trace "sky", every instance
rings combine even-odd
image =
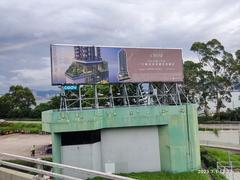
[[[14,84],[19,84],[34,89],[42,90],[57,89],[51,85],[50,52],[49,45],[54,43],[85,44],[108,46],[160,47],[163,48],[183,48],[183,60],[196,60],[198,56],[189,50],[193,42],[200,41],[205,42],[214,38],[218,39],[225,47],[226,50],[233,53],[240,48],[240,1],[232,0],[200,0],[196,1],[192,0],[126,0],[50,0],[46,1],[34,0],[0,0],[0,7],[0,94],[7,92],[10,86]]]

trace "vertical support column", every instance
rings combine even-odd
[[[183,105],[181,106],[175,106],[169,107],[167,112],[165,118],[168,118],[169,123],[165,126],[160,126],[159,129],[160,156],[161,162],[161,171],[177,172],[181,172],[195,170],[201,168],[200,153],[200,149],[198,136],[197,119],[197,110],[195,105]]]
[[[139,88],[139,84],[137,84],[136,89],[136,94],[137,98],[136,96],[136,101],[137,105],[140,105],[140,95]]]
[[[157,93],[158,90],[154,88],[153,84],[152,83],[150,84],[153,92],[153,96],[155,96],[159,106],[160,104],[161,106],[161,104],[158,97],[158,91]]]
[[[110,83],[109,87],[109,91],[110,97],[111,107],[114,107],[114,101],[113,96],[112,85]]]
[[[79,107],[81,111],[82,109],[82,98],[81,89],[81,85],[79,85]]]
[[[57,163],[61,163],[61,134],[59,133],[53,133],[51,134],[52,142],[52,154],[53,162]],[[61,169],[57,168],[53,168],[53,171],[56,173],[61,173]]]
[[[199,169],[201,166],[200,153],[200,147],[198,133],[198,128],[197,109],[197,105],[195,104],[187,104],[186,107],[187,122],[188,126],[187,125],[188,130],[189,148],[189,166],[190,170],[197,169]]]
[[[147,105],[151,105],[151,93],[150,95],[151,87],[149,82],[148,84],[147,97]]]
[[[98,108],[99,108],[98,97],[97,86],[95,85],[93,85],[94,89],[94,95],[95,99],[94,97],[95,101],[95,107]]]
[[[64,86],[59,87],[61,88],[60,95],[60,111],[63,110],[67,110],[67,105],[65,91],[63,87]]]
[[[130,104],[127,91],[126,84],[123,84],[124,90],[124,100],[129,107],[130,105]]]
[[[178,87],[178,86],[177,82],[175,85],[177,98],[176,103],[178,100],[178,104],[182,105],[180,94]]]

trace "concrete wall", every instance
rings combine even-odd
[[[102,170],[101,165],[101,146],[100,142],[98,142],[93,144],[75,145],[65,146],[61,146],[61,159],[63,164],[65,164],[83,168],[95,170],[100,171]],[[75,173],[75,171],[65,169],[63,172],[65,175],[69,175],[83,178],[85,177],[84,175],[80,176],[79,175],[78,173]]]
[[[154,171],[161,171],[160,162],[160,158],[159,141],[158,130],[157,126],[150,126],[148,127],[139,127],[125,128],[109,129],[105,129],[101,131],[101,138],[102,160],[103,164],[102,165],[104,172],[105,170],[105,163],[112,163],[115,165],[115,169],[116,173],[121,172],[131,172]]]
[[[240,131],[236,130],[219,130],[218,133],[218,135],[214,134],[213,131],[199,131],[199,139],[200,141],[209,142],[209,143],[212,142],[225,143],[239,145],[240,143]]]
[[[199,169],[201,165],[198,133],[197,112],[196,105],[192,104],[172,106],[165,105],[163,106],[147,106],[129,107],[109,108],[73,111],[70,110],[65,112],[53,111],[46,111],[42,113],[43,123],[43,130],[52,133],[53,145],[53,162],[61,162],[61,133],[98,130],[102,131],[101,151],[101,169],[106,170],[105,164],[111,166],[115,166],[115,172],[136,171],[155,171],[162,170],[170,172],[181,172]],[[76,157],[70,150],[68,155]],[[146,163],[149,163],[147,168],[144,168]],[[133,132],[128,131],[128,127]],[[53,172],[58,172],[55,168]],[[147,129],[152,127],[152,130]],[[108,148],[104,149],[105,145]],[[160,163],[160,156],[161,158],[161,166]],[[122,152],[118,150],[121,148]],[[105,155],[103,151],[107,152]],[[145,126],[146,130],[143,130]]]
[[[9,168],[0,167],[0,180],[32,180],[34,176],[29,174],[20,172],[15,170],[7,169]]]
[[[152,171],[161,171],[160,163],[160,159],[159,140],[158,130],[157,126],[150,126],[148,127],[141,127],[123,128],[107,129],[101,130],[101,142],[91,144],[79,145],[61,146],[61,155],[62,163],[83,168],[91,169],[99,171],[108,171],[107,166],[113,166],[115,170],[111,169],[114,173]],[[80,176],[74,173],[74,171],[64,170],[63,173],[67,175],[75,175],[79,177],[84,178],[84,176]]]

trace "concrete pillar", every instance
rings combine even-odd
[[[168,125],[163,126],[159,126],[159,134],[161,165],[161,170],[171,172],[181,172],[195,170],[201,168],[200,153],[200,149],[198,137],[198,132],[197,111],[196,106],[192,105],[186,105],[185,109],[184,106],[177,112],[173,109],[166,113],[167,116],[164,118],[168,118]]]
[[[59,133],[52,133],[52,154],[53,162],[57,163],[61,163],[61,134]],[[56,173],[61,173],[61,169],[57,168],[53,168],[53,171]]]

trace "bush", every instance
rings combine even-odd
[[[198,119],[199,123],[204,123],[213,122],[213,123],[217,121],[240,121],[240,107],[238,108],[237,108],[233,110],[227,109],[227,111],[225,112],[220,112],[218,117],[217,115],[211,116],[199,116]]]
[[[39,123],[23,123],[19,122],[15,123],[3,122],[5,123],[1,123],[0,128],[0,135],[6,134],[17,133],[30,133],[37,134],[41,132],[42,130],[42,125]]]
[[[219,117],[220,121],[240,121],[240,107],[233,110],[229,109],[228,108],[226,112],[221,112],[219,113]],[[214,119],[217,119],[217,117],[218,116],[214,115]]]
[[[201,161],[205,164],[207,168],[216,168],[217,162],[218,161],[215,157],[210,154],[206,148],[202,147],[201,150]]]

